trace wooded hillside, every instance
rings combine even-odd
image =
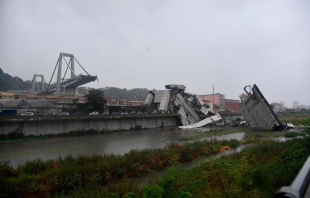
[[[126,88],[122,89],[114,87],[110,87],[110,88],[101,89],[104,91],[105,98],[122,99],[139,100],[145,100],[146,96],[149,92],[150,91],[145,88],[136,88],[127,90]]]
[[[17,90],[24,90],[31,89],[31,82],[30,80],[24,81],[20,78],[15,76],[13,77],[10,75],[6,73],[5,74],[1,68],[0,69],[0,91]]]

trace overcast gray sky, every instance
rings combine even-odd
[[[72,53],[87,71],[92,75],[97,75],[100,80],[84,86],[98,88],[104,87],[162,89],[167,84],[183,84],[187,87],[186,91],[195,94],[211,94],[213,84],[216,92],[224,93],[227,99],[239,99],[239,94],[243,93],[243,86],[256,84],[269,102],[285,101],[286,106],[292,107],[292,100],[297,100],[301,104],[310,105],[310,0],[234,0],[203,0],[199,1],[179,0],[118,0],[100,1],[90,0],[86,1],[74,0],[0,0],[0,66],[5,73],[20,77],[24,80],[31,80],[34,74],[43,74],[47,82],[50,80],[60,52]],[[83,73],[81,68],[77,68],[77,73]]]

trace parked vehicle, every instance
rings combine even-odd
[[[28,112],[21,114],[21,116],[34,116],[34,113],[32,112]]]
[[[63,112],[58,115],[64,115],[68,116],[70,114],[67,112]]]
[[[89,115],[98,115],[100,114],[96,111],[89,113]]]
[[[52,116],[56,115],[55,112],[49,112],[44,115],[46,116]]]
[[[81,112],[77,112],[73,113],[73,115],[83,115],[83,113]]]
[[[2,109],[4,110],[0,110],[0,115],[3,116],[12,116],[17,115],[17,110],[13,109]]]

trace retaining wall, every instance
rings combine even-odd
[[[234,112],[230,113],[225,113],[221,112],[220,114],[221,118],[228,122],[230,121],[234,121],[234,120],[238,119],[238,118],[243,120],[244,118],[242,114],[240,113],[232,113]]]
[[[129,130],[133,128],[147,128],[172,127],[177,126],[178,115],[174,114],[169,114],[165,115],[138,115],[130,116],[132,115],[116,116],[82,116],[78,117],[64,116],[63,117],[57,116],[45,118],[46,117],[29,117],[25,118],[17,117],[0,120],[0,134],[7,134],[11,132],[21,132],[27,135],[43,135],[64,133],[68,133],[71,131],[84,131],[93,130],[97,131],[106,130]]]

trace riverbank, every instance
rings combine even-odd
[[[304,160],[309,154],[309,133],[300,133],[305,138],[285,138],[285,142],[278,142],[270,139],[275,137],[282,139],[287,132],[260,132],[238,128],[219,130],[216,134],[222,134],[215,139],[210,129],[203,128],[196,130],[163,129],[121,132],[115,132],[108,134],[95,134],[91,136],[56,137],[42,140],[10,143],[1,143],[0,156],[10,154],[19,159],[25,156],[27,160],[14,166],[8,161],[0,163],[0,183],[3,187],[0,191],[1,197],[128,197],[226,197],[230,195],[237,197],[271,197],[279,187],[289,184],[297,173]],[[258,150],[250,148],[229,156],[200,163],[198,167],[183,170],[182,166],[195,160],[219,153],[226,152],[232,148],[251,143],[255,143]],[[169,169],[163,177],[145,182],[144,185],[139,184],[139,177]],[[232,134],[242,134],[241,139],[219,140],[219,138]],[[106,150],[107,146],[111,150]]]
[[[200,198],[209,197],[242,197],[246,198],[251,197],[264,197],[268,198],[273,196],[278,189],[283,186],[289,186],[297,174],[310,153],[309,138],[301,139],[296,138],[285,142],[276,142],[272,140],[266,140],[258,141],[256,146],[250,147],[236,153],[218,158],[211,159],[194,168],[186,169],[177,164],[171,167],[163,174],[157,175],[158,178],[144,181],[145,185],[140,185],[141,180],[124,179],[115,183],[110,183],[104,186],[89,186],[77,189],[68,194],[62,193],[56,195],[56,197],[121,197],[125,198],[134,197],[196,197]],[[150,174],[154,177],[154,173]]]
[[[20,132],[11,132],[7,134],[1,134],[0,137],[0,142],[10,142],[27,141],[44,139],[48,138],[59,137],[67,137],[78,136],[87,135],[100,134],[104,134],[114,132],[110,130],[106,130],[96,131],[92,129],[91,130],[83,131],[71,131],[67,133],[51,134],[41,135],[25,135],[24,133]],[[139,127],[137,128],[134,129],[136,130],[140,129]]]
[[[1,194],[11,197],[38,197],[57,196],[89,197],[90,194],[94,197],[139,197],[157,195],[171,194],[178,196],[188,197],[195,195],[194,197],[199,197],[199,189],[206,185],[210,185],[210,181],[215,182],[212,178],[215,176],[224,181],[230,183],[237,177],[248,173],[237,171],[235,176],[234,168],[240,169],[240,162],[245,161],[243,165],[247,167],[251,166],[256,167],[263,152],[268,160],[273,159],[284,160],[278,156],[283,156],[283,152],[292,152],[286,148],[293,148],[296,144],[291,142],[298,141],[298,145],[306,145],[301,148],[307,151],[307,145],[303,139],[298,139],[290,141],[290,145],[283,145],[288,143],[279,143],[262,139],[248,133],[241,141],[235,140],[227,140],[219,141],[215,139],[190,143],[186,143],[183,145],[177,144],[172,142],[164,148],[139,150],[135,149],[123,155],[104,155],[80,156],[74,157],[70,155],[53,160],[42,161],[41,159],[32,160],[25,163],[14,168],[7,163],[2,163],[0,167],[1,173],[1,184],[5,187]],[[231,148],[235,148],[242,144],[253,143],[257,143],[260,150],[246,150],[232,156],[234,160],[228,158],[217,160],[224,160],[224,167],[222,161],[210,160],[211,166],[204,163],[197,168],[186,170],[179,169],[177,165],[190,162],[203,156],[208,156],[225,151]],[[133,183],[129,178],[135,178],[156,171],[163,170],[172,166],[172,173],[169,173],[170,177],[166,177],[141,187]],[[223,183],[224,187],[220,189],[210,186],[215,191],[205,192],[201,192],[204,196],[213,194],[223,196],[229,191],[225,186],[228,183]],[[295,172],[292,173],[285,181],[291,180]],[[213,172],[213,176],[202,173],[206,169],[209,174]],[[297,159],[301,162],[296,165],[296,171],[300,166],[302,159]],[[254,186],[249,193],[255,193]],[[170,183],[168,188],[164,182]],[[223,171],[228,174],[219,174]],[[221,183],[215,183],[217,187]],[[225,176],[230,179],[221,178]],[[238,181],[239,185],[244,183]],[[253,159],[258,159],[255,163]],[[178,192],[173,192],[178,188]],[[205,168],[209,166],[214,168]],[[231,184],[228,186],[235,186]]]
[[[3,119],[0,120],[0,135],[7,135],[12,132],[21,133],[25,135],[33,135],[37,136],[42,135],[59,134],[68,133],[72,131],[88,131],[92,130],[97,131],[114,131],[136,129],[140,128],[147,129],[169,127],[177,127],[178,114],[142,114],[136,115],[113,115],[105,116],[107,115],[87,116],[54,116],[46,117],[32,116],[26,117],[22,116]]]

